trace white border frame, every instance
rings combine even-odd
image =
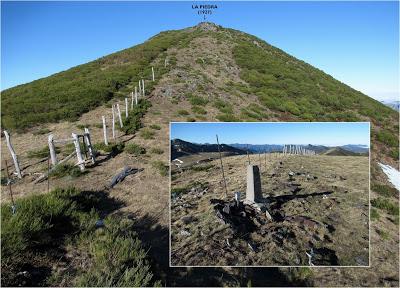
[[[261,122],[231,122],[207,121],[203,122],[171,121],[169,124],[169,134],[168,138],[169,142],[169,151],[168,155],[169,167],[169,193],[168,197],[169,205],[169,248],[169,267],[174,268],[253,268],[304,268],[302,267],[315,268],[371,268],[371,218],[370,220],[371,205],[370,201],[371,193],[370,185],[371,181],[371,121],[362,121],[348,122],[342,121],[334,122],[330,121],[324,122],[306,122],[302,121],[296,122],[283,121],[267,122],[259,121]],[[298,265],[265,265],[267,266],[259,265],[248,266],[244,265],[231,266],[225,265],[214,265],[194,266],[172,265],[171,262],[171,214],[171,124],[177,124],[175,123],[195,124],[205,124],[209,123],[218,124],[218,123],[223,124],[246,123],[250,124],[259,123],[271,124],[284,123],[291,123],[295,124],[299,123],[308,124],[320,123],[324,124],[329,123],[361,123],[363,124],[368,123],[369,129],[369,151],[368,188],[368,239],[369,237],[368,246],[368,265],[352,266],[320,266]]]

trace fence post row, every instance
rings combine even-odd
[[[15,168],[18,178],[20,178],[21,180],[22,176],[21,171],[19,165],[18,158],[11,143],[10,137],[9,133],[5,130],[4,129],[4,134],[6,138],[6,143],[12,157],[14,164]]]

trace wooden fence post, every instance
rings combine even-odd
[[[154,83],[155,79],[154,68],[152,67],[151,66],[152,72],[152,80]]]
[[[80,146],[78,135],[74,133],[70,134],[72,135],[73,141],[75,148],[78,161],[78,163],[77,163],[81,171],[84,171],[85,167],[84,162],[81,151]]]
[[[91,158],[93,164],[95,164],[95,157],[91,142],[90,133],[90,132],[88,128],[84,128],[84,140],[88,148],[89,154]]]
[[[131,95],[131,111],[133,109],[134,103],[134,94],[132,90]]]
[[[107,129],[105,116],[102,116],[103,130],[104,141],[105,145],[109,145],[108,144]]]
[[[218,137],[218,135],[216,135],[217,142],[219,155],[221,168],[222,172],[222,175],[225,188],[225,197],[228,197],[228,193],[226,181],[224,173],[223,165],[222,161],[222,157],[221,153],[220,148]]]
[[[115,112],[114,103],[112,106],[112,136],[114,140],[115,138]]]
[[[129,118],[128,117],[128,108],[129,110],[128,105],[128,98],[125,98],[125,119]]]
[[[139,94],[142,93],[141,82],[141,80],[139,80],[139,86],[138,84],[139,90]]]
[[[4,129],[4,134],[6,138],[6,143],[12,157],[14,164],[16,172],[19,178],[21,179],[22,177],[21,171],[19,165],[18,158],[11,143],[10,137],[9,133],[5,130]]]
[[[58,160],[57,162],[56,152],[54,144],[54,137],[51,133],[48,137],[48,143],[50,154],[51,161],[53,166],[57,165]]]
[[[142,93],[143,91],[142,95],[145,96],[145,84],[143,78],[142,81],[142,91],[143,89]]]
[[[122,118],[121,114],[120,107],[119,103],[117,103],[117,112],[119,120],[120,126],[122,129],[123,125]]]
[[[135,86],[135,104],[138,105],[138,97],[137,90],[137,86]]]

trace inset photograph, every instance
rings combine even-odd
[[[207,123],[171,122],[170,127],[170,157],[171,161],[170,206],[170,262],[171,266],[369,266],[369,168],[370,122],[335,122],[313,123],[277,122],[227,123],[223,122]]]

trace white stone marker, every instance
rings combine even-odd
[[[71,134],[72,136],[75,147],[77,157],[78,161],[78,165],[81,171],[84,171],[85,167],[84,162],[81,151],[79,141],[78,135],[74,133]]]
[[[120,126],[122,129],[123,125],[122,118],[121,114],[120,107],[119,103],[117,103],[117,112],[119,120]]]
[[[105,116],[102,116],[103,129],[104,143],[106,145],[108,145],[107,128],[106,123]]]
[[[6,138],[6,143],[12,157],[15,168],[18,178],[20,178],[21,180],[22,176],[21,171],[19,165],[18,158],[11,143],[10,137],[9,133],[5,130],[4,129],[4,134]]]
[[[51,161],[53,166],[57,165],[58,160],[57,162],[56,152],[53,140],[54,140],[53,136],[51,133],[48,137],[48,143],[50,154]]]
[[[259,167],[256,165],[248,165],[247,168],[247,181],[246,200],[247,200],[251,202],[258,202],[262,201],[262,196],[261,183]]]

